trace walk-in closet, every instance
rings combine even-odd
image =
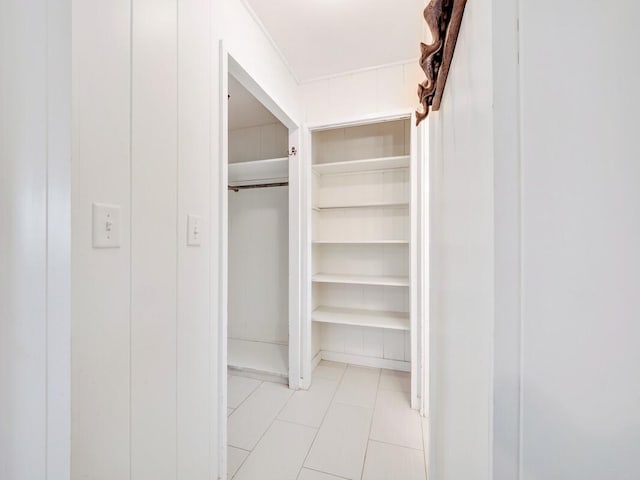
[[[237,80],[230,74],[228,85],[228,329],[228,367],[234,373],[283,382],[288,382],[288,337],[289,333],[288,310],[289,220],[288,201],[288,129]]]

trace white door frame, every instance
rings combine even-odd
[[[327,123],[311,124],[304,126],[302,173],[302,183],[304,192],[301,205],[304,212],[301,225],[303,246],[302,287],[301,357],[302,388],[308,388],[311,382],[312,358],[312,332],[311,316],[312,312],[311,293],[312,288],[311,247],[311,219],[310,212],[312,185],[311,169],[312,135],[314,131],[405,119],[409,119],[413,129],[411,133],[411,158],[410,162],[411,178],[410,288],[411,308],[410,320],[411,332],[411,406],[423,415],[428,416],[429,373],[429,199],[428,129],[426,121],[419,127],[415,127],[415,112],[408,110],[399,110],[365,116],[358,116]]]
[[[217,244],[218,320],[211,318],[218,335],[218,376],[220,380],[217,396],[218,407],[217,412],[219,432],[218,436],[219,454],[219,478],[227,479],[227,353],[228,313],[228,120],[228,75],[230,74],[259,101],[282,123],[289,129],[289,153],[294,146],[296,153],[300,151],[300,127],[237,61],[226,48],[223,39],[219,44],[220,63],[219,68],[219,153],[217,161],[218,214],[217,223],[212,227]],[[289,388],[300,389],[300,288],[301,284],[300,233],[301,196],[300,185],[300,152],[289,156],[289,352]],[[215,169],[217,160],[213,160]]]

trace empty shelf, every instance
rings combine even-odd
[[[343,209],[370,208],[404,208],[409,206],[409,202],[369,202],[371,203],[351,204],[333,204],[335,205],[328,204],[322,205],[318,205],[313,208],[316,210]]]
[[[409,167],[410,156],[398,156],[396,157],[386,157],[371,159],[349,161],[318,164],[313,165],[314,171],[320,175],[324,175],[348,173],[380,170],[384,170]]]
[[[228,180],[230,185],[247,185],[265,183],[269,183],[284,182],[288,180],[288,158],[279,158],[277,159],[272,159],[244,162],[230,163],[228,166]]]
[[[409,278],[402,276],[381,276],[359,275],[331,274],[325,274],[319,273],[312,276],[313,282],[326,283],[353,284],[387,286],[397,286],[402,287],[409,286]]]
[[[370,244],[374,245],[378,244],[382,245],[387,244],[407,244],[410,242],[407,240],[315,240],[311,243],[316,244]]]
[[[402,330],[410,330],[409,314],[401,312],[390,312],[355,309],[321,306],[314,310],[312,314],[312,320],[316,322],[347,325]]]

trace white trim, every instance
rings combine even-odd
[[[221,39],[219,46],[219,154],[217,159],[218,173],[217,179],[218,197],[218,222],[217,227],[218,257],[217,261],[218,273],[218,323],[213,315],[211,321],[217,323],[218,333],[218,376],[219,382],[217,395],[218,401],[218,462],[219,468],[218,473],[219,479],[227,479],[227,342],[227,287],[228,231],[227,208],[228,196],[227,186],[228,182],[228,166],[226,160],[228,156],[228,104],[227,100],[228,90],[228,53]],[[212,170],[215,170],[215,159]]]
[[[325,351],[321,351],[320,355],[323,360],[345,363],[354,365],[393,370],[408,372],[412,371],[410,362],[357,355],[344,353]]]
[[[431,229],[430,196],[431,192],[430,185],[431,164],[429,152],[428,119],[416,129],[417,143],[418,166],[416,174],[418,189],[417,203],[418,245],[417,269],[418,281],[417,285],[418,305],[417,313],[418,323],[418,331],[421,347],[418,352],[418,357],[420,376],[419,380],[420,404],[421,415],[429,417],[430,366],[429,359],[430,345],[429,341],[430,329],[430,266],[431,254],[430,247]]]
[[[252,95],[283,124],[290,130],[298,129],[298,125],[295,121],[292,116],[283,109],[273,99],[262,87],[235,59],[232,54],[227,51],[228,61],[227,71]],[[227,97],[225,97],[223,104],[227,104]]]
[[[259,17],[255,11],[248,2],[247,0],[241,0],[242,4],[252,19],[258,26],[261,30],[281,60],[296,83],[299,85],[300,81],[283,53],[280,49],[268,30]]]
[[[422,379],[421,363],[418,358],[418,337],[420,330],[418,320],[420,314],[419,287],[420,283],[418,263],[422,250],[418,245],[419,236],[418,231],[419,214],[421,207],[418,202],[418,176],[420,170],[418,166],[418,129],[410,131],[410,233],[410,243],[409,247],[410,263],[410,327],[411,363],[412,367],[411,372],[411,408],[423,411],[420,399],[420,394]],[[415,122],[415,113],[411,117],[411,127]]]
[[[315,370],[315,369],[319,364],[322,359],[321,351],[319,351],[313,358],[311,364],[311,371]]]
[[[319,81],[329,80],[338,78],[348,76],[364,73],[369,71],[376,70],[414,63],[419,67],[419,57],[412,58],[381,64],[359,68],[338,73],[313,77],[299,81],[298,84],[303,85],[313,83]]]
[[[300,387],[306,389],[310,388],[313,368],[310,359],[312,352],[312,323],[311,319],[312,313],[312,266],[311,261],[313,245],[312,240],[312,223],[311,218],[312,196],[311,198],[313,172],[311,165],[311,131],[305,124],[301,131],[301,150],[300,165],[301,197],[301,208],[304,213],[301,217],[300,223],[301,239],[301,301],[300,310],[301,314],[300,321],[300,370],[301,376]]]
[[[302,275],[302,261],[301,256],[302,252],[301,233],[302,216],[301,173],[300,163],[301,153],[289,156],[289,266],[289,389],[301,389],[301,360],[302,356],[301,349],[301,319]],[[296,151],[300,152],[300,145],[301,133],[299,128],[289,129],[289,152],[295,147]]]
[[[340,118],[309,124],[305,127],[309,130],[309,142],[311,139],[311,134],[316,131],[357,126],[385,122],[410,119],[415,110],[409,109],[405,108],[365,115],[357,115],[349,117],[340,116]]]

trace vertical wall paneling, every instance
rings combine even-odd
[[[131,180],[132,188],[131,337],[131,470],[133,478],[171,479],[176,477],[177,395],[176,374],[177,362],[176,343],[177,321],[177,177],[178,173],[177,150],[177,2],[173,0],[134,0],[132,11],[132,157]]]
[[[0,211],[2,243],[0,283],[0,311],[2,318],[0,325],[0,436],[0,474],[10,479],[46,478],[47,392],[47,171],[47,23],[46,0],[27,3],[16,1],[3,2],[0,8],[1,62],[0,66],[2,105],[0,116],[3,133],[1,140],[2,158],[0,165]]]
[[[434,247],[432,271],[432,302],[434,307],[431,334],[432,385],[430,403],[431,454],[429,464],[431,478],[473,478],[479,480],[491,478],[491,437],[487,431],[491,421],[491,365],[494,304],[493,177],[493,86],[491,69],[483,67],[492,63],[491,46],[491,1],[480,0],[476,2],[468,2],[441,108],[430,120],[430,146],[435,165],[431,185],[436,189],[437,211],[433,217]],[[460,455],[465,455],[465,462],[460,462]]]
[[[73,102],[72,218],[72,473],[75,478],[90,477],[103,480],[129,478],[130,466],[130,220],[130,148],[131,0],[115,0],[107,3],[93,0],[72,3]],[[91,204],[97,201],[121,206],[121,243],[120,248],[93,250],[91,235]]]
[[[47,32],[48,36],[47,61],[47,143],[48,147],[47,182],[47,370],[47,479],[70,479],[71,397],[71,295],[71,128],[71,0],[48,0]]]
[[[209,435],[212,397],[209,387],[211,380],[209,332],[210,328],[209,275],[210,250],[209,246],[210,188],[209,180],[211,175],[210,148],[210,95],[215,93],[211,87],[211,69],[207,67],[211,58],[209,0],[178,0],[178,171],[177,175],[178,195],[177,236],[178,265],[177,318],[177,478],[209,480],[212,476],[209,470]],[[186,246],[187,218],[189,214],[199,215],[205,223],[201,225],[202,237],[200,247]]]
[[[218,335],[217,343],[219,347],[218,364],[218,383],[216,392],[218,407],[218,456],[218,471],[220,478],[227,478],[227,374],[228,302],[228,191],[226,187],[228,183],[228,152],[228,101],[229,56],[222,39],[218,46],[218,74],[217,78],[219,85],[218,108],[213,111],[218,113],[217,119],[218,123],[218,159],[214,169],[216,173],[212,179],[212,189],[216,188],[216,195],[218,210],[215,224],[223,234],[215,236],[218,238],[216,255],[217,261],[213,266],[212,275],[216,273],[216,288],[212,297],[217,300],[218,324]]]
[[[70,190],[69,185],[71,124],[70,119],[70,3],[65,0],[23,2],[8,0],[0,3],[0,222],[0,376],[0,477],[17,480],[69,478],[70,371],[69,329],[70,273],[69,250],[70,218]]]

